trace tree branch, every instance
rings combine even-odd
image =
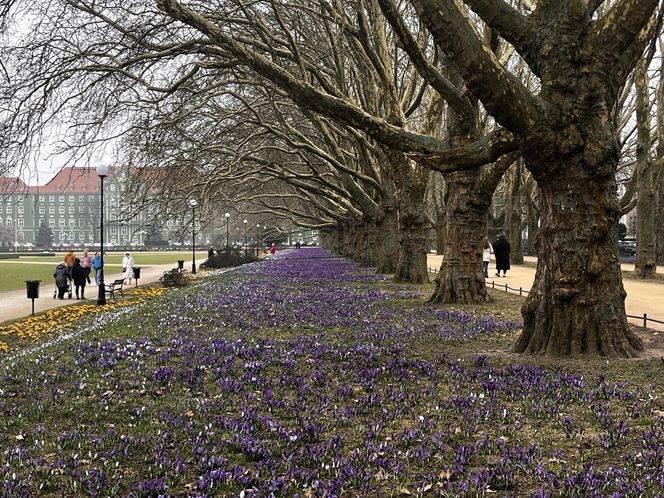
[[[483,138],[467,146],[454,149],[435,155],[420,155],[412,154],[411,158],[417,161],[424,166],[432,170],[443,172],[457,171],[474,169],[486,164],[494,162],[502,155],[518,149],[517,141],[511,133],[504,129],[499,129],[490,133]]]
[[[413,36],[398,12],[392,0],[377,0],[385,17],[392,27],[400,42],[403,49],[408,55],[421,77],[431,85],[448,103],[458,114],[466,116],[472,116],[472,106],[470,103],[455,86],[433,67],[425,57]]]
[[[313,86],[295,77],[286,70],[260,54],[237,42],[234,37],[226,33],[205,17],[180,4],[177,0],[156,0],[157,7],[170,16],[204,33],[213,43],[230,53],[257,73],[273,82],[285,92],[293,101],[306,108],[324,115],[333,116],[338,120],[363,131],[378,141],[392,148],[405,152],[417,152],[427,154],[445,149],[445,143],[438,139],[417,134],[389,124],[383,120],[366,112],[347,100],[321,92]]]
[[[532,32],[532,27],[527,17],[523,15],[511,6],[502,0],[463,0],[473,11],[477,13],[488,26],[499,32],[500,36],[510,43],[529,65],[534,71],[536,66],[535,59],[532,54],[537,51],[536,40]]]
[[[609,70],[616,64],[637,38],[649,21],[655,10],[658,0],[618,0],[610,10],[601,18],[594,22],[585,42],[588,53],[596,54],[596,58],[605,69]],[[632,69],[640,53],[631,57],[627,63]]]
[[[477,96],[491,115],[502,125],[514,133],[527,134],[540,115],[540,105],[538,99],[519,81],[501,66],[493,53],[478,35],[469,17],[456,0],[412,0],[420,18],[432,34],[436,42],[446,53],[459,70],[461,75],[473,94]]]

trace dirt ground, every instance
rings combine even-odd
[[[623,278],[623,283],[627,293],[626,304],[627,314],[642,317],[645,312],[649,318],[664,321],[664,281],[643,281],[631,278]],[[504,290],[505,283],[509,287],[515,289],[517,294],[520,287],[526,291],[530,289],[535,278],[536,257],[526,257],[524,265],[513,265],[507,273],[507,277],[496,277],[494,260],[490,264],[487,282],[490,287],[494,284],[495,288]],[[438,270],[442,260],[442,255],[428,254],[428,267]],[[652,322],[648,322],[648,328],[664,331],[664,324],[659,324]],[[628,318],[630,324],[643,325],[643,318]],[[634,264],[622,264],[623,272],[633,272]]]

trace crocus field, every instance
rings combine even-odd
[[[424,305],[419,288],[398,285],[320,249],[279,252],[276,258],[201,279],[186,289],[166,292],[138,304],[80,317],[36,346],[0,350],[0,487],[2,496],[115,496],[370,497],[393,496],[487,496],[644,497],[664,496],[662,361],[646,360],[615,368],[603,362],[589,362],[580,368],[531,361],[526,357],[494,357],[486,352],[487,343],[508,349],[521,324],[478,314]]]

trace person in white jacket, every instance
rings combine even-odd
[[[488,267],[491,260],[491,253],[493,252],[492,247],[487,237],[485,237],[482,244],[483,246],[483,270],[484,278],[488,278]]]
[[[133,272],[134,260],[130,253],[126,252],[124,258],[123,256],[122,264],[124,275],[125,282],[128,284],[132,284]]]

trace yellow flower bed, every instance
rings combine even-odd
[[[126,292],[130,297],[126,299],[109,301],[105,305],[101,306],[94,304],[82,304],[52,309],[36,316],[30,316],[21,321],[0,327],[0,336],[15,336],[21,339],[37,341],[44,335],[53,334],[68,324],[74,322],[83,316],[92,313],[97,313],[139,304],[150,298],[159,296],[166,292],[166,288],[136,288]],[[9,351],[9,346],[4,342],[0,342],[0,352]]]

